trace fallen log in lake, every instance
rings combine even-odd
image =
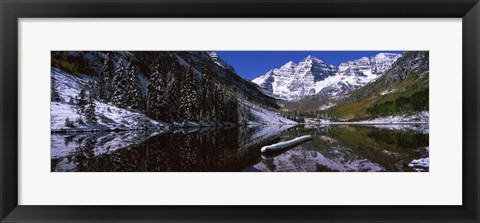
[[[278,150],[284,149],[288,147],[293,146],[297,144],[301,143],[305,141],[313,139],[311,135],[306,135],[304,136],[298,137],[294,139],[287,141],[281,142],[274,144],[262,147],[261,150],[262,153]]]

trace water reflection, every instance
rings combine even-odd
[[[428,135],[420,131],[416,131],[409,129],[397,129],[379,128],[382,126],[339,125],[334,126],[305,129],[300,128],[287,131],[284,135],[284,137],[292,138],[301,135],[310,134],[314,136],[312,140],[304,143],[274,157],[264,157],[263,161],[253,166],[260,171],[292,171],[315,172],[354,171],[385,171],[389,172],[408,171],[428,171],[428,167],[419,167],[415,168],[409,165],[412,160],[429,156],[425,148],[428,146]]]
[[[428,171],[428,166],[411,165],[412,161],[428,157],[428,126],[411,126],[407,128],[386,126],[335,125],[337,126],[258,126],[254,128],[200,129],[192,131],[162,132],[164,133],[136,132],[104,133],[65,135],[52,135],[52,149],[51,160],[52,171],[118,172],[122,171],[135,172],[185,172],[264,171],[300,171],[304,172],[361,171],[386,171],[390,172],[407,171]],[[313,135],[313,139],[276,154],[261,154],[259,149],[263,146],[307,134]]]

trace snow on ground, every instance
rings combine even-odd
[[[62,102],[68,102],[72,99],[73,100],[79,93],[83,86],[85,86],[90,79],[86,76],[75,76],[68,73],[57,68],[51,68],[51,74],[55,80],[55,87],[59,93]]]
[[[428,146],[426,147],[422,147],[417,149],[419,150],[416,150],[422,154],[422,155],[419,159],[415,159],[411,161],[408,165],[410,167],[414,169],[415,171],[420,172],[428,172],[429,170],[430,165],[429,154],[429,148]]]
[[[428,111],[424,111],[413,115],[405,116],[393,116],[377,118],[372,120],[367,121],[367,122],[378,123],[428,123],[429,121],[429,113]]]
[[[51,102],[51,130],[57,132],[82,131],[116,130],[124,130],[153,129],[160,129],[166,127],[167,123],[158,122],[150,119],[143,114],[132,110],[123,109],[96,101],[96,114],[97,124],[89,125],[91,124],[79,124],[76,120],[79,118],[85,119],[77,113],[77,106],[66,103],[56,102]],[[74,122],[74,127],[66,127],[65,122],[66,118]]]
[[[291,120],[283,117],[279,114],[262,108],[250,102],[246,101],[244,101],[246,106],[250,109],[254,117],[254,120],[249,122],[250,125],[269,124],[297,124],[297,122]]]
[[[67,117],[74,122],[81,117],[77,112],[76,105],[70,103],[79,93],[91,79],[89,76],[75,76],[56,68],[52,68],[52,75],[56,83],[56,88],[60,95],[61,102],[51,102],[51,129],[54,131],[82,131],[105,130],[125,130],[151,128],[163,128],[168,124],[150,119],[143,114],[133,110],[119,108],[115,106],[96,101],[96,117],[99,124],[90,125],[74,123],[74,128],[65,127],[65,121]],[[269,124],[297,124],[297,123],[281,116],[277,113],[264,109],[250,102],[245,101],[246,106],[250,109],[255,119],[248,123],[252,125]],[[195,127],[195,123],[191,123],[191,127]],[[141,83],[147,81],[141,79]]]
[[[422,158],[413,160],[409,165],[411,167],[417,166],[424,167],[428,167],[429,165],[429,157],[425,158]]]
[[[331,124],[410,124],[425,123],[429,123],[429,113],[428,111],[424,111],[413,115],[405,116],[395,116],[381,117],[369,120],[360,121],[352,122],[331,122]]]
[[[424,111],[413,115],[405,116],[395,116],[381,117],[369,120],[358,121],[350,122],[335,122],[325,119],[319,119],[305,118],[305,123],[308,124],[367,124],[378,125],[401,124],[425,124],[429,123],[429,111]]]
[[[388,89],[383,91],[379,94],[382,95],[384,95],[389,94],[397,90],[395,89]]]
[[[319,109],[320,110],[326,110],[336,105],[336,103],[330,102],[328,104],[320,106]]]
[[[98,124],[93,125],[81,124],[75,123],[77,119],[81,117],[77,112],[77,106],[70,103],[79,93],[91,79],[89,76],[75,76],[56,68],[52,68],[51,72],[56,84],[56,88],[59,93],[61,98],[61,102],[51,102],[51,129],[54,131],[82,131],[105,130],[125,130],[151,128],[163,128],[168,124],[150,119],[143,114],[133,110],[119,108],[114,106],[97,101],[95,101],[96,107],[96,116]],[[270,124],[297,124],[297,123],[281,116],[277,113],[267,110],[245,100],[246,107],[250,108],[255,119],[248,123],[251,125]],[[74,128],[65,127],[65,121],[67,117],[74,122]],[[191,123],[193,128],[195,123]],[[143,83],[145,80],[141,80]]]
[[[115,106],[97,101],[94,102],[96,106],[95,112],[97,121],[97,124],[78,124],[77,119],[82,118],[85,122],[85,118],[78,114],[76,105],[70,103],[70,98],[75,98],[81,90],[90,79],[88,77],[84,76],[77,77],[55,68],[52,69],[52,74],[56,81],[56,88],[62,100],[59,102],[51,102],[51,130],[55,132],[82,131],[115,130],[133,130],[150,128],[148,129],[158,129],[166,127],[166,123],[155,121],[149,118],[140,112],[132,110],[119,108]],[[74,127],[68,127],[64,124],[67,118],[74,123]]]
[[[305,118],[305,124],[316,125],[340,125],[349,124],[370,125],[379,128],[395,130],[410,130],[423,133],[424,134],[429,134],[429,111],[424,111],[413,115],[405,116],[394,116],[384,117],[368,120],[352,122],[333,122],[329,120],[323,119],[319,119]]]
[[[405,116],[395,116],[383,117],[370,120],[361,121],[355,122],[339,122],[323,123],[326,124],[355,124],[370,125],[374,127],[379,128],[395,130],[409,130],[422,133],[423,134],[429,134],[429,111],[424,111],[413,115]]]
[[[309,118],[304,118],[304,123],[307,124],[316,124],[318,122],[317,119]]]
[[[330,120],[324,119],[320,119],[308,118],[304,118],[304,123],[307,124],[330,124],[331,122]]]
[[[413,168],[417,171],[419,172],[423,172],[425,168],[429,168],[429,157],[424,158],[416,159],[412,161],[408,164],[408,166]]]
[[[291,140],[287,141],[281,142],[274,144],[262,147],[261,150],[261,152],[265,152],[283,149],[300,143],[305,141],[308,140],[312,139],[312,136],[310,135],[304,135],[306,136],[301,136]]]
[[[224,65],[219,62],[220,61],[215,61],[214,63],[221,67],[225,69]]]

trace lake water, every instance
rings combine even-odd
[[[84,172],[221,172],[294,172],[381,171],[392,172],[415,171],[429,171],[429,145],[428,124],[416,125],[387,125],[377,126],[357,125],[285,126],[271,125],[252,128],[207,129],[185,130],[174,132],[114,132],[71,134],[52,134],[51,143],[51,172],[79,171]],[[264,154],[260,152],[261,147],[282,141],[289,140],[302,135],[312,135],[313,139],[284,150],[271,154]]]

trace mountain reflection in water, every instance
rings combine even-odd
[[[428,124],[420,125],[399,125],[377,126],[353,125],[291,126],[268,125],[249,128],[205,129],[185,131],[156,133],[145,132],[89,133],[62,135],[52,134],[51,167],[53,172],[77,171],[82,172],[228,172],[251,171],[298,172],[375,171],[397,172],[402,171],[429,171],[428,165],[412,165],[413,160],[428,160]],[[295,138],[306,134],[312,135],[313,139],[275,154],[261,154],[260,149],[263,146]]]

